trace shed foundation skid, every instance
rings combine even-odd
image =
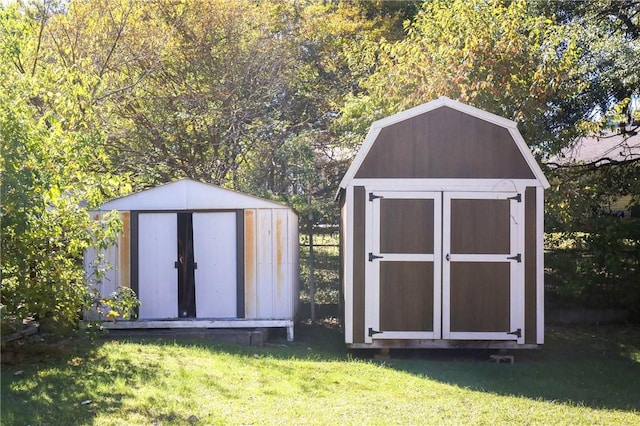
[[[214,335],[216,331],[222,335],[226,335],[221,331],[234,329],[240,332],[247,332],[247,330],[254,332],[262,330],[261,333],[265,331],[269,328],[285,328],[287,332],[287,341],[294,341],[294,322],[291,320],[200,320],[189,321],[171,320],[165,321],[139,320],[137,321],[127,321],[105,322],[102,324],[104,329],[115,331],[135,330],[160,331],[164,330],[170,333],[176,333],[185,332],[190,335],[206,335],[207,331]]]
[[[337,198],[341,206],[341,240],[343,288],[345,311],[345,342],[349,348],[486,348],[507,349],[536,347],[544,342],[543,259],[543,191],[549,184],[513,122],[446,98],[440,99],[375,122],[341,183]]]
[[[433,340],[399,339],[397,340],[376,340],[368,344],[347,344],[347,348],[356,350],[363,349],[471,349],[475,350],[488,349],[510,350],[511,349],[537,349],[541,346],[537,344],[519,344],[514,341],[497,341],[487,340],[469,341]]]

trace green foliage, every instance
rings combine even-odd
[[[608,204],[621,196],[632,195],[631,203],[637,203],[640,192],[637,177],[640,172],[640,161],[621,165],[607,165],[591,170],[578,166],[556,169],[547,174],[553,187],[546,198],[547,213],[546,226],[555,234],[549,234],[545,244],[549,252],[544,259],[549,273],[546,282],[550,305],[579,306],[595,308],[619,308],[628,310],[632,315],[632,320],[640,322],[640,221],[636,218],[617,218],[605,209]]]
[[[118,215],[107,215],[103,221],[93,221],[86,207],[95,206],[105,194],[114,193],[124,184],[121,180],[98,172],[95,168],[104,158],[98,147],[101,134],[92,124],[90,96],[91,79],[73,70],[52,66],[41,56],[40,42],[48,17],[41,8],[39,20],[30,19],[29,11],[15,6],[0,9],[0,54],[0,73],[4,76],[0,82],[0,140],[2,147],[1,179],[2,255],[2,303],[5,316],[21,319],[30,316],[50,319],[61,325],[76,324],[81,309],[85,307],[87,287],[82,266],[82,253],[89,247],[105,247],[112,241],[119,226]]]
[[[99,306],[103,306],[109,308],[105,318],[113,320],[120,318],[130,319],[135,317],[135,309],[140,305],[140,301],[137,298],[135,292],[127,287],[118,287],[118,289],[107,298],[101,298],[95,303]]]
[[[67,319],[77,313],[84,284],[79,258],[87,246],[102,246],[112,239],[118,223],[114,216],[104,223],[91,220],[86,211],[106,199],[181,177],[191,177],[287,203],[299,211],[301,226],[338,223],[338,211],[333,200],[340,180],[373,120],[445,95],[517,121],[524,136],[540,159],[547,159],[582,135],[621,125],[637,126],[640,6],[633,0],[583,2],[474,0],[285,2],[165,0],[146,2],[123,0],[39,0],[0,8],[0,117],[2,144],[3,309],[9,316],[62,311]],[[591,259],[603,262],[592,268],[593,282],[624,280],[634,287],[634,262],[617,265],[615,248],[636,250],[635,237],[594,217],[593,207],[622,192],[638,200],[637,167],[631,164],[598,172],[551,174],[552,190],[547,192],[549,230],[566,232],[565,245],[578,232],[588,232],[591,240],[582,242]],[[61,295],[61,289],[73,289],[74,297]]]
[[[444,95],[481,108],[516,121],[522,134],[539,159],[549,158],[574,142],[578,136],[625,124],[633,127],[633,96],[638,97],[638,2],[526,2],[434,0],[425,2],[413,20],[406,22],[407,37],[394,41],[362,42],[362,53],[352,56],[353,61],[374,70],[360,78],[361,91],[348,99],[339,122],[345,142],[358,146],[372,121]],[[548,170],[552,188],[546,193],[547,231],[564,232],[563,245],[576,240],[576,232],[587,232],[581,240],[579,265],[562,261],[570,253],[553,252],[548,265],[554,271],[549,288],[553,295],[577,305],[622,307],[636,311],[640,294],[637,254],[640,250],[635,235],[638,223],[602,217],[602,206],[622,195],[630,195],[637,203],[640,199],[637,160],[615,167],[578,167],[574,170]]]
[[[336,305],[341,303],[341,285],[339,273],[340,269],[339,238],[337,234],[333,233],[322,233],[316,228],[314,231],[314,268],[315,300],[316,304],[323,304]],[[300,253],[300,299],[302,303],[306,303],[310,302],[310,295],[309,284],[310,280],[309,271],[309,242],[308,235],[304,234],[301,236]]]
[[[628,101],[640,95],[640,76],[637,71],[640,64],[640,3],[634,0],[599,0],[587,2],[558,2],[552,1],[536,2],[532,5],[543,14],[553,14],[565,23],[584,28],[579,41],[582,51],[579,68],[585,87],[580,99],[593,119],[586,123],[591,131],[596,131],[604,126],[617,125],[621,123],[631,124],[639,108]]]
[[[507,2],[478,0],[474,1],[426,1],[414,21],[406,23],[407,37],[399,41],[365,45],[364,49],[372,50],[368,57],[372,58],[374,71],[361,81],[364,92],[351,98],[344,109],[343,124],[346,130],[362,136],[368,124],[374,120],[444,95],[517,121],[526,140],[541,152],[571,139],[575,132],[574,123],[561,116],[567,112],[564,105],[574,99],[580,88],[576,70],[580,49],[577,42],[580,36],[579,27],[560,25],[551,19],[532,13],[524,1]],[[361,62],[362,56],[354,58]]]

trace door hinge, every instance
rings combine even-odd
[[[517,330],[510,332],[506,333],[509,335],[513,335],[517,337],[517,338],[521,338],[522,334],[522,331],[519,327]]]
[[[515,196],[506,198],[509,200],[514,200],[520,203],[522,202],[522,198],[520,193],[519,193]]]
[[[368,258],[369,262],[371,262],[376,259],[380,259],[384,257],[383,256],[379,256],[372,254],[374,253],[369,253]]]
[[[380,334],[383,332],[375,330],[374,330],[370,327],[368,330],[368,336],[371,337],[376,334]]]
[[[384,198],[383,196],[375,195],[375,194],[371,192],[370,194],[369,192],[369,201],[373,201],[375,199],[379,199]]]
[[[508,260],[515,260],[519,263],[521,263],[522,259],[521,253],[519,253],[516,255],[511,257],[507,257]]]

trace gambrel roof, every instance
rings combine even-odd
[[[452,178],[477,179],[524,179],[536,181],[536,186],[548,188],[549,183],[518,130],[515,122],[445,97],[440,98],[374,122],[369,131],[364,142],[340,184],[341,189],[346,188],[353,179],[364,178],[430,178],[447,179]]]

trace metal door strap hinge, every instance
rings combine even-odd
[[[371,337],[376,334],[380,334],[383,332],[374,330],[370,327],[368,330],[368,336]]]
[[[376,199],[385,198],[382,196],[376,195],[373,193],[369,193],[369,201],[374,201],[372,200]]]
[[[371,263],[374,259],[380,259],[384,257],[382,256],[373,255],[373,253],[369,253],[368,258],[368,259]]]
[[[511,197],[506,198],[510,200],[516,200],[519,204],[522,200],[522,198],[520,193],[516,194],[518,195]]]
[[[513,335],[517,337],[517,338],[521,338],[522,334],[522,331],[519,327],[517,330],[510,332],[506,333],[509,335]]]
[[[516,255],[511,257],[507,257],[508,260],[515,260],[519,263],[521,263],[522,260],[521,253],[519,253]]]

